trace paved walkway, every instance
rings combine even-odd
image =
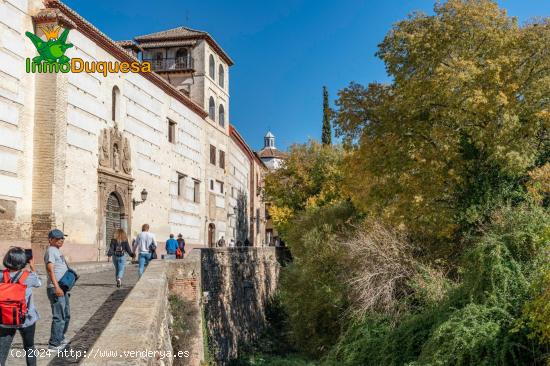
[[[44,280],[42,287],[34,290],[33,295],[41,318],[37,323],[35,339],[35,344],[38,351],[38,365],[76,365],[82,360],[75,357],[76,351],[83,352],[91,347],[111,318],[137,281],[137,266],[128,264],[121,289],[116,287],[114,275],[114,269],[90,274],[83,274],[75,287],[71,292],[70,304],[71,308],[71,315],[70,326],[66,336],[71,343],[67,350],[67,357],[59,357],[56,353],[47,357],[46,352],[50,333],[51,319],[51,310],[46,294],[46,284]],[[12,366],[26,365],[24,357],[14,357],[17,350],[22,351],[22,339],[17,333],[12,346],[12,353],[7,361],[7,365]],[[73,352],[73,358],[69,353],[72,348]]]

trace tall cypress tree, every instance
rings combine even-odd
[[[327,86],[323,86],[323,111],[322,134],[322,141],[323,145],[331,145],[331,134],[330,115],[330,111],[328,99],[328,91],[326,87]]]

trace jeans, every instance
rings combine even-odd
[[[121,279],[123,278],[125,269],[126,261],[127,260],[126,255],[119,256],[113,255],[112,259],[115,269],[115,275],[116,279]]]
[[[144,271],[146,266],[147,266],[151,259],[151,253],[145,253],[143,252],[139,254],[139,276],[141,277]]]
[[[52,317],[51,334],[49,342],[49,345],[55,346],[59,346],[62,342],[64,340],[65,334],[69,326],[70,318],[70,307],[69,300],[70,294],[68,293],[61,297],[55,296],[55,288],[47,288],[47,293],[50,303],[52,311]]]
[[[25,351],[26,358],[26,362],[27,366],[34,366],[37,364],[36,359],[36,351],[34,347],[34,337],[35,333],[36,323],[35,323],[27,327],[18,329],[12,328],[0,328],[0,365],[5,365],[11,346],[14,337],[17,329],[18,330],[23,340],[23,347]]]

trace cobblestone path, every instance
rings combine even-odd
[[[78,351],[82,352],[89,349],[93,344],[137,281],[137,266],[128,264],[121,289],[116,287],[114,275],[114,269],[90,274],[82,274],[76,286],[71,292],[70,304],[71,308],[71,317],[70,324],[66,337],[71,343],[67,350],[67,357],[59,357],[56,352],[48,357],[46,353],[50,333],[51,319],[51,309],[46,294],[46,284],[44,280],[41,288],[32,291],[41,318],[37,323],[35,342],[39,357],[37,360],[39,365],[77,365],[82,360],[70,356],[69,351],[74,350],[73,355]],[[24,356],[16,357],[16,351],[23,351],[21,337],[17,333],[12,346],[12,351],[7,361],[8,366],[26,365]]]

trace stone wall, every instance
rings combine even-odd
[[[225,365],[232,358],[238,356],[239,344],[251,342],[258,336],[265,326],[265,308],[268,301],[276,289],[280,269],[275,248],[240,248],[201,249],[201,277],[203,296],[203,305],[207,328],[209,335],[209,348],[216,364]]]
[[[171,334],[172,317],[168,297],[171,292],[181,296],[198,307],[199,301],[197,285],[200,281],[200,265],[198,253],[194,251],[184,260],[155,260],[150,263],[143,275],[119,308],[105,329],[89,351],[88,357],[80,364],[85,365],[171,365],[175,363],[174,351],[189,352],[184,364],[198,366],[203,358],[203,341],[201,331],[190,335],[186,341],[189,349],[181,350],[172,349]],[[197,316],[195,320],[199,325],[200,330],[201,317]]]

